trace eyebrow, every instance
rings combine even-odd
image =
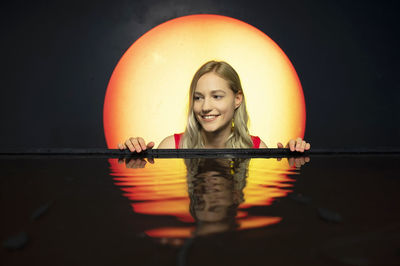
[[[220,93],[220,92],[225,94],[227,93],[223,90],[212,90],[211,93]],[[198,94],[203,95],[202,93],[195,91],[194,94]]]

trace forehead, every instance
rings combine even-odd
[[[197,83],[197,85],[195,89],[196,92],[205,92],[214,90],[218,90],[231,91],[230,86],[229,88],[229,83],[224,79],[212,72],[202,75]]]

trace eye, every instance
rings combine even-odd
[[[214,95],[214,97],[213,95],[214,99],[221,99],[224,97],[221,95]]]
[[[192,98],[196,101],[201,99],[201,97],[199,96],[195,96]]]

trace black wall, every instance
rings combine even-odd
[[[295,67],[302,83],[306,101],[307,115],[306,137],[315,148],[351,148],[400,147],[399,90],[399,29],[397,15],[400,9],[396,1],[322,1],[318,0],[302,1],[194,1],[116,1],[85,1],[81,2],[65,1],[21,1],[4,4],[1,8],[1,46],[0,149],[49,147],[54,148],[82,148],[105,147],[102,119],[103,102],[108,81],[119,59],[135,40],[150,29],[167,20],[184,15],[203,13],[219,14],[233,17],[253,25],[267,34],[283,49]]]

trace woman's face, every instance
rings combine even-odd
[[[215,132],[230,127],[234,112],[237,107],[239,107],[242,101],[242,94],[240,93],[235,94],[230,88],[228,82],[211,71],[210,73],[205,74],[198,80],[194,95],[194,101],[193,110],[197,120],[198,120],[202,127],[207,132]]]

